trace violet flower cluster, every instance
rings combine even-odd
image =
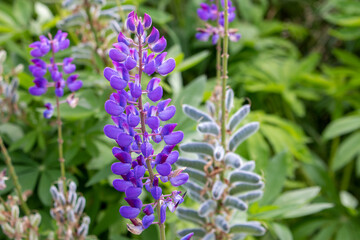
[[[212,44],[216,44],[218,42],[219,38],[224,36],[224,11],[220,11],[219,7],[213,3],[211,4],[201,3],[199,9],[197,10],[198,16],[201,20],[205,21],[205,28],[197,28],[198,31],[195,36],[198,40],[203,41],[207,41],[211,37]],[[231,22],[235,19],[235,8],[232,4],[232,0],[228,0],[228,21]],[[229,39],[235,42],[239,40],[242,35],[238,34],[236,29],[229,29]],[[214,27],[213,25],[207,22],[211,21],[216,23]],[[221,0],[222,9],[224,7],[224,0]]]
[[[179,204],[183,202],[183,196],[180,191],[174,191],[170,194],[164,195],[159,182],[169,182],[176,187],[186,183],[189,177],[187,173],[182,173],[183,169],[173,170],[172,165],[178,160],[179,152],[174,150],[175,146],[183,140],[183,132],[175,130],[177,123],[160,124],[171,119],[174,115],[176,110],[175,106],[170,105],[171,99],[161,100],[164,91],[160,85],[161,78],[153,77],[147,84],[147,88],[142,90],[142,73],[149,75],[156,73],[165,76],[175,69],[175,60],[171,58],[167,59],[165,50],[167,43],[165,38],[160,36],[158,30],[154,26],[148,36],[146,31],[150,28],[152,21],[151,17],[145,14],[143,19],[133,12],[128,15],[126,26],[129,31],[135,35],[134,40],[125,36],[120,32],[117,43],[113,44],[113,48],[109,50],[109,56],[115,68],[105,68],[104,73],[105,78],[109,81],[112,88],[116,90],[105,103],[105,111],[110,115],[115,125],[106,125],[103,130],[106,136],[116,141],[119,146],[113,148],[112,152],[118,161],[111,166],[112,173],[122,177],[113,181],[114,188],[126,195],[125,200],[130,206],[122,206],[119,211],[124,218],[130,219],[133,225],[128,225],[128,229],[133,233],[138,234],[155,222],[154,210],[156,206],[159,217],[157,224],[161,225],[165,222],[167,207],[172,213]],[[139,198],[142,192],[143,186],[154,197],[154,203],[144,204]],[[164,141],[165,145],[160,153],[154,154],[153,143],[159,143]],[[146,95],[150,101],[145,103],[142,95]],[[141,221],[137,218],[142,211],[144,215]]]
[[[68,48],[71,42],[67,38],[68,34],[59,30],[53,38],[50,33],[48,38],[43,35],[39,37],[40,41],[36,41],[28,46],[32,48],[30,54],[35,58],[31,60],[33,64],[29,66],[29,70],[35,78],[33,81],[36,85],[29,88],[30,95],[39,96],[45,94],[49,87],[54,87],[56,97],[61,98],[64,94],[64,89],[66,85],[72,94],[67,98],[66,102],[72,107],[76,106],[77,100],[74,96],[74,93],[82,87],[82,81],[78,79],[78,74],[71,74],[76,70],[76,66],[72,63],[73,59],[71,58],[64,58],[62,62],[55,62],[55,53]],[[45,118],[49,118],[53,115],[54,107],[49,103],[45,104],[46,109],[43,114]],[[49,60],[49,63],[45,62],[42,58],[50,52],[52,54]],[[49,82],[45,76],[48,71],[52,82]],[[67,75],[66,82],[64,79]]]

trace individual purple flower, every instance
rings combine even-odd
[[[194,234],[195,233],[190,233],[180,239],[181,240],[190,240]]]
[[[134,34],[134,38],[128,38],[123,33],[119,34],[117,43],[113,44],[113,48],[109,50],[109,56],[115,68],[108,67],[104,69],[104,77],[110,82],[110,86],[116,90],[105,103],[105,111],[112,116],[114,124],[104,126],[104,132],[107,137],[115,140],[118,146],[113,148],[113,155],[118,161],[111,165],[111,171],[120,177],[112,182],[116,190],[125,193],[125,199],[129,205],[120,207],[120,214],[124,217],[130,219],[133,225],[128,225],[128,229],[137,234],[155,223],[154,208],[161,212],[159,217],[160,221],[156,224],[163,224],[166,218],[166,208],[173,210],[183,201],[173,194],[165,195],[160,183],[169,181],[175,186],[179,186],[185,183],[189,177],[187,173],[182,173],[182,170],[174,170],[173,165],[179,157],[179,152],[174,150],[175,146],[182,141],[184,134],[180,131],[175,131],[177,124],[163,124],[175,115],[176,110],[175,106],[170,105],[171,99],[161,100],[164,91],[160,84],[161,79],[153,76],[148,83],[144,83],[142,77],[143,72],[149,75],[156,73],[164,77],[175,69],[175,60],[171,58],[166,59],[167,53],[163,52],[167,44],[165,38],[160,36],[159,32],[154,26],[151,30],[151,16],[145,14],[143,18],[137,16],[136,12],[131,12],[126,21],[126,28]],[[142,204],[139,198],[144,187],[152,196],[154,203]],[[164,141],[165,145],[160,153],[155,153],[153,144]],[[137,218],[143,213],[142,221]]]
[[[74,93],[82,87],[82,81],[77,79],[79,75],[70,75],[75,71],[76,67],[72,62],[73,58],[64,58],[62,62],[55,62],[54,56],[58,51],[63,50],[69,47],[70,42],[67,38],[67,33],[63,32],[59,30],[53,39],[50,33],[48,38],[44,36],[40,36],[40,41],[37,41],[29,45],[32,49],[30,53],[35,58],[31,60],[33,64],[29,66],[29,70],[35,78],[33,81],[35,85],[29,88],[29,93],[35,96],[40,96],[46,93],[49,87],[55,87],[55,94],[57,98],[64,96],[66,85],[72,94],[64,101],[58,101],[59,104],[64,103],[68,103],[71,107],[75,107],[78,102],[78,98],[75,98]],[[53,115],[54,108],[49,102],[45,106],[46,108],[43,113],[45,118],[49,118]],[[42,58],[50,52],[52,52],[52,56],[49,59],[49,63],[46,63]],[[48,81],[46,77],[47,69],[49,72],[49,76],[52,81]],[[66,78],[66,81],[63,79]]]
[[[47,103],[46,102],[45,107],[46,108],[43,113],[44,118],[48,118],[47,119],[51,118],[52,114],[53,116],[54,109],[53,105],[51,103]]]
[[[220,11],[215,4],[209,5],[205,3],[200,3],[200,7],[197,11],[199,18],[204,21],[217,21],[217,24],[214,26],[208,23],[205,24],[205,28],[201,28],[197,29],[197,32],[195,36],[199,41],[208,41],[211,36],[211,41],[214,46],[218,42],[219,38],[224,36],[224,11]],[[236,16],[235,12],[236,10],[233,5],[231,0],[228,0],[228,21],[233,22]],[[229,39],[235,42],[240,39],[240,34],[236,34],[237,29],[229,29]],[[224,1],[222,0],[221,3],[222,8],[224,9]]]

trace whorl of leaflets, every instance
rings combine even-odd
[[[171,99],[161,100],[164,91],[159,84],[161,79],[154,76],[147,84],[147,88],[143,90],[141,84],[143,72],[149,75],[156,73],[165,76],[175,69],[175,60],[171,58],[165,59],[167,54],[164,50],[167,43],[165,37],[160,37],[159,32],[154,26],[148,35],[147,32],[152,23],[151,17],[145,14],[143,19],[133,12],[128,15],[126,26],[129,31],[134,34],[134,39],[125,37],[123,33],[119,34],[117,43],[112,44],[114,48],[109,50],[109,56],[115,68],[105,68],[104,73],[105,78],[109,81],[112,88],[116,90],[105,103],[105,111],[110,115],[115,125],[106,125],[103,130],[106,136],[116,141],[119,146],[113,148],[112,152],[118,161],[111,166],[112,172],[122,178],[113,180],[113,187],[126,195],[125,200],[130,205],[120,207],[120,213],[123,217],[131,220],[134,225],[128,225],[128,230],[135,234],[139,234],[154,222],[154,208],[158,209],[160,214],[158,224],[164,224],[166,217],[166,208],[173,212],[179,204],[184,201],[180,191],[175,191],[167,195],[163,194],[160,182],[169,182],[176,187],[186,183],[189,177],[187,173],[182,173],[183,169],[173,170],[172,165],[178,160],[179,152],[172,149],[183,140],[183,132],[174,130],[177,123],[161,124],[173,118],[176,110],[174,105],[170,105]],[[154,203],[143,204],[139,197],[144,186],[154,199]],[[153,143],[159,143],[164,141],[165,146],[160,153],[154,154]],[[142,95],[146,95],[148,100],[144,105]],[[143,215],[142,220],[138,219],[139,215]]]
[[[199,9],[197,10],[198,16],[201,20],[205,21],[205,28],[197,28],[198,31],[195,36],[199,41],[207,41],[211,36],[212,40],[212,44],[216,44],[220,37],[224,37],[224,11],[219,10],[216,4],[212,3],[212,4],[201,3]],[[233,7],[231,0],[228,0],[228,12],[229,16],[228,21],[231,22],[235,19],[235,7]],[[241,36],[237,31],[237,29],[229,29],[229,39],[235,42],[239,40]],[[207,22],[210,21],[218,23],[214,26]],[[221,0],[221,5],[224,9],[224,0]]]
[[[78,99],[74,97],[74,93],[82,87],[82,81],[77,79],[78,75],[72,73],[76,70],[76,66],[72,63],[73,59],[71,58],[64,58],[62,62],[55,62],[54,56],[58,51],[67,49],[71,43],[67,37],[68,34],[59,30],[53,38],[50,33],[48,38],[43,35],[39,37],[40,41],[36,41],[28,46],[32,49],[30,55],[35,58],[31,60],[33,64],[29,66],[29,70],[35,78],[33,81],[35,85],[29,88],[30,95],[39,96],[45,94],[49,87],[55,87],[55,96],[61,98],[64,94],[64,89],[66,85],[71,92],[72,92],[66,100],[59,103],[63,103],[67,102],[71,107],[76,107]],[[49,118],[53,115],[54,107],[49,103],[45,104],[46,109],[43,113],[45,118]],[[41,59],[46,56],[50,51],[52,54],[48,63]],[[53,82],[49,82],[46,77],[45,77],[48,71]],[[66,82],[64,79],[67,74]]]

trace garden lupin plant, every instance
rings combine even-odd
[[[237,239],[242,239],[249,235],[259,236],[264,234],[265,230],[259,222],[254,221],[246,222],[246,219],[239,219],[239,213],[248,210],[248,204],[260,198],[263,193],[262,189],[264,185],[260,176],[253,172],[255,165],[254,161],[244,161],[235,151],[239,145],[258,130],[259,126],[258,122],[247,123],[236,131],[237,127],[250,111],[250,105],[243,106],[231,116],[228,116],[233,106],[234,92],[230,89],[226,90],[228,52],[228,39],[231,34],[228,30],[228,22],[232,20],[231,13],[231,2],[221,1],[225,9],[220,25],[224,26],[223,30],[224,36],[223,45],[222,78],[221,87],[217,86],[220,90],[221,94],[214,93],[213,100],[221,103],[221,110],[219,105],[215,106],[213,102],[208,102],[209,114],[188,105],[183,105],[183,112],[193,119],[199,122],[197,130],[205,136],[203,142],[195,142],[182,144],[179,148],[183,151],[198,154],[198,159],[179,158],[176,164],[182,167],[187,167],[186,171],[190,176],[189,181],[184,185],[189,192],[189,196],[200,203],[199,209],[178,208],[177,214],[180,218],[194,223],[200,227],[181,230],[177,233],[182,237],[192,232],[194,237],[206,240]],[[213,12],[217,10],[216,5],[209,6],[203,3],[198,13],[201,20],[216,19]]]
[[[54,185],[49,188],[54,202],[54,207],[50,210],[51,215],[57,224],[57,235],[58,239],[85,239],[88,233],[88,229],[91,219],[87,216],[83,216],[86,200],[83,196],[78,197],[76,190],[77,185],[73,182],[67,183],[65,173],[65,162],[63,148],[62,125],[60,111],[60,104],[64,103],[68,103],[70,107],[75,108],[79,99],[75,97],[75,92],[79,90],[82,86],[82,81],[77,79],[79,75],[73,74],[76,68],[72,58],[64,58],[62,62],[55,62],[55,55],[58,51],[67,49],[70,43],[66,33],[59,30],[53,38],[50,33],[48,38],[44,36],[40,36],[40,41],[33,42],[30,46],[32,49],[30,53],[34,59],[32,59],[33,65],[29,65],[29,70],[35,78],[34,82],[36,86],[30,87],[29,91],[32,95],[39,96],[45,94],[50,86],[55,88],[56,104],[55,108],[50,102],[45,104],[46,108],[43,113],[44,118],[51,118],[56,107],[57,113],[58,139],[59,158],[61,174],[61,179],[57,182],[58,188]],[[64,96],[66,85],[70,93],[65,100],[60,101],[60,98]],[[51,51],[51,56],[48,63],[41,59],[45,56]],[[48,82],[45,76],[48,71],[53,82]],[[49,238],[54,234],[50,232]],[[66,75],[68,80],[63,80]]]
[[[165,76],[175,69],[175,60],[171,58],[166,59],[166,39],[160,36],[158,31],[154,26],[148,36],[146,30],[150,29],[153,20],[146,13],[142,19],[134,12],[130,12],[126,21],[126,27],[134,35],[134,39],[127,38],[120,32],[117,43],[113,44],[114,48],[109,50],[109,56],[113,63],[115,69],[107,67],[104,71],[105,78],[109,81],[112,88],[116,90],[105,103],[105,110],[111,117],[115,125],[106,125],[103,130],[106,136],[117,141],[118,147],[113,147],[113,154],[118,161],[111,166],[112,173],[122,177],[113,181],[114,188],[121,192],[125,192],[125,201],[130,205],[120,207],[120,213],[123,217],[131,220],[132,224],[128,224],[128,231],[138,235],[152,224],[157,224],[160,229],[160,239],[165,240],[165,224],[167,207],[172,213],[183,201],[184,194],[176,190],[169,194],[163,194],[160,182],[169,182],[176,187],[186,183],[189,177],[187,173],[182,173],[183,169],[173,170],[172,165],[178,160],[179,152],[172,149],[183,140],[183,132],[175,130],[177,123],[160,124],[171,119],[176,111],[175,106],[170,105],[171,99],[161,100],[164,91],[160,85],[161,78],[153,77],[147,84],[147,88],[143,90],[141,85],[144,84],[143,74],[151,75],[155,73]],[[139,197],[142,192],[143,186],[153,196],[154,203],[143,204]],[[165,145],[160,153],[154,154],[153,143],[159,143],[164,141]],[[138,218],[143,211],[142,221]],[[157,215],[157,222],[155,222],[155,210]],[[143,98],[144,94],[148,99]],[[147,99],[151,100],[145,103]]]

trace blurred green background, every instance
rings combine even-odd
[[[236,98],[235,105],[237,110],[245,101],[251,101],[252,111],[248,121],[256,120],[260,122],[260,130],[237,150],[244,158],[257,161],[257,172],[264,176],[266,186],[264,198],[250,207],[247,218],[261,221],[268,229],[267,234],[259,239],[302,240],[353,240],[360,238],[359,200],[360,188],[360,0],[233,0],[237,17],[229,26],[238,29],[242,36],[239,42],[230,44],[229,73],[229,84],[234,90]],[[181,110],[181,104],[186,103],[197,107],[202,106],[210,98],[215,82],[215,47],[208,42],[198,42],[195,38],[196,28],[204,26],[195,13],[201,0],[162,0],[136,1],[108,0],[68,1],[0,0],[0,50],[6,50],[7,57],[1,56],[2,84],[13,88],[12,92],[3,92],[0,96],[0,133],[8,147],[24,190],[32,190],[33,194],[28,201],[31,209],[38,209],[43,217],[41,231],[55,227],[48,213],[52,203],[48,188],[60,175],[57,157],[57,143],[55,118],[48,120],[42,118],[43,104],[49,101],[54,102],[52,90],[42,97],[34,97],[27,93],[33,79],[27,67],[30,63],[29,44],[38,39],[39,34],[56,33],[58,28],[68,32],[72,48],[58,54],[59,58],[71,55],[75,58],[80,79],[84,81],[84,86],[77,94],[80,98],[79,106],[74,109],[65,106],[61,107],[63,122],[66,166],[69,178],[74,179],[87,200],[86,213],[91,217],[90,234],[100,239],[156,239],[157,229],[152,227],[139,237],[131,236],[126,229],[126,221],[117,213],[124,196],[112,188],[111,183],[114,177],[109,167],[114,160],[110,149],[115,145],[104,136],[102,129],[111,120],[102,107],[112,90],[102,74],[103,67],[111,65],[106,56],[106,51],[116,39],[117,32],[121,31],[123,18],[132,10],[152,15],[153,23],[168,40],[167,55],[176,58],[177,66],[174,72],[162,82],[167,97],[171,97],[178,110],[174,120],[185,134],[185,142],[197,137],[195,123],[184,116]],[[172,214],[168,214],[167,229],[168,239],[176,239],[174,232],[185,225]],[[12,192],[13,186],[8,180],[8,188],[1,192],[4,196]],[[188,198],[184,204],[190,206],[195,204]],[[19,87],[14,83],[19,79]]]

